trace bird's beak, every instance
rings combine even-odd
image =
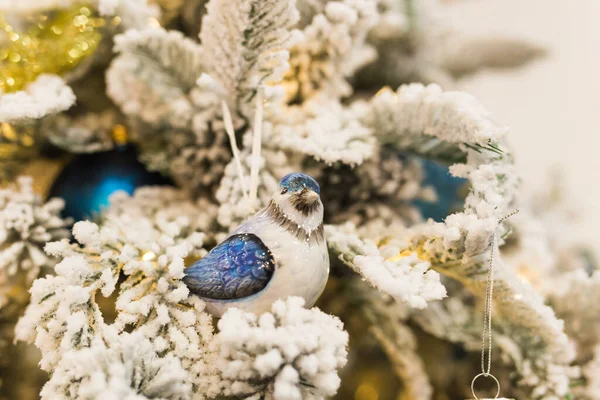
[[[319,194],[314,191],[309,189],[304,195],[303,198],[306,204],[311,205],[315,203],[319,198]]]

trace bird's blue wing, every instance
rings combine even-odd
[[[255,234],[244,233],[231,236],[211,250],[208,254],[193,265],[185,270],[186,275],[183,280],[191,292],[201,297],[215,299],[240,299],[254,294],[265,288],[274,273],[275,261],[270,251]]]

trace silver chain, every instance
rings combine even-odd
[[[491,236],[490,245],[491,249],[488,264],[488,273],[486,291],[484,325],[482,336],[481,367],[483,376],[487,376],[490,375],[492,354],[492,304],[494,284],[494,268],[497,227]],[[502,218],[498,221],[498,226],[508,218],[518,213],[520,211],[517,209]],[[487,369],[486,366],[486,342],[487,344]]]

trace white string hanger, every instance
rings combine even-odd
[[[257,196],[259,180],[259,171],[261,158],[262,136],[263,105],[263,101],[260,87],[259,89],[258,87],[256,97],[256,108],[254,121],[251,166],[251,175],[249,197],[249,203],[252,212],[257,202]]]
[[[225,101],[222,101],[222,105],[223,119],[226,132],[229,138],[230,144],[235,162],[238,178],[240,181],[242,192],[244,199],[248,205],[248,214],[254,213],[257,199],[259,180],[259,173],[261,157],[262,137],[263,105],[263,101],[260,88],[258,88],[256,96],[256,108],[254,121],[252,149],[250,167],[251,167],[250,176],[250,189],[248,190],[246,186],[246,179],[236,138],[230,111]]]
[[[230,144],[235,162],[238,175],[238,178],[240,181],[243,196],[246,202],[249,203],[249,198],[248,191],[246,187],[246,182],[242,165],[240,153],[237,144],[235,133],[231,116],[227,103],[223,99],[222,104],[223,120],[225,127],[226,132],[229,138]]]

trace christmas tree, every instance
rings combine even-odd
[[[542,47],[513,38],[471,37],[446,24],[438,2],[426,0],[93,0],[24,0],[0,2],[0,231],[0,399],[348,399],[461,399],[473,397],[471,379],[481,372],[488,379],[491,364],[503,396],[525,399],[597,399],[600,392],[600,273],[589,252],[567,236],[573,219],[556,186],[536,195],[524,194],[507,139],[508,128],[497,122],[475,98],[456,89],[460,78],[486,68],[516,68],[544,55]],[[279,181],[293,171],[308,174],[319,183],[311,187],[325,207],[320,239],[330,266],[328,282],[315,307],[291,290],[260,310],[228,303],[222,316],[210,312],[209,304],[186,279],[189,267],[209,258],[243,222],[289,190]],[[477,396],[493,397],[497,388],[490,379],[477,383]],[[282,270],[275,256],[274,277]]]

